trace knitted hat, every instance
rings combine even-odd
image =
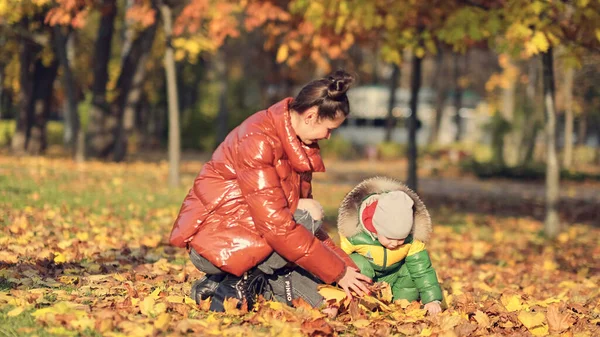
[[[361,207],[361,221],[365,229],[373,233],[377,233],[385,237],[392,239],[404,239],[411,233],[413,225],[413,207],[414,203],[413,199],[404,192],[400,191],[393,191],[380,195],[374,196],[373,201],[368,199],[364,201]]]

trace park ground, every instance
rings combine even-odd
[[[201,276],[187,259],[185,251],[168,246],[168,234],[181,202],[206,157],[184,155],[181,186],[172,190],[167,187],[167,163],[160,160],[141,160],[118,164],[93,161],[79,164],[64,158],[14,157],[0,154],[0,336],[175,336],[184,335],[267,336],[385,336],[389,335],[408,336],[600,336],[600,233],[597,211],[599,205],[598,182],[565,182],[560,190],[564,231],[554,240],[545,239],[543,232],[543,182],[519,183],[507,180],[478,180],[439,166],[439,162],[422,161],[419,190],[433,217],[434,235],[428,249],[443,289],[448,310],[432,318],[415,303],[387,303],[385,294],[359,302],[341,303],[342,312],[336,319],[330,319],[300,303],[293,309],[277,303],[262,302],[257,311],[249,313],[231,308],[226,314],[210,313],[187,298],[192,282]],[[346,192],[361,179],[377,174],[404,179],[405,161],[379,162],[344,162],[326,161],[328,172],[314,176],[314,196],[324,204],[329,232],[336,239],[334,227],[337,206]]]

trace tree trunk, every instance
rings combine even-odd
[[[448,94],[448,88],[447,83],[444,79],[446,78],[446,72],[444,71],[443,52],[441,48],[436,56],[436,67],[433,85],[436,93],[435,108],[435,114],[431,126],[431,131],[428,140],[428,144],[431,145],[439,141],[439,134],[446,98]]]
[[[460,115],[460,110],[462,107],[462,103],[463,89],[460,83],[461,71],[459,62],[461,55],[455,52],[454,57],[454,62],[453,66],[454,70],[454,107],[455,113],[454,120],[456,128],[455,141],[458,142],[460,141],[463,133],[462,126],[462,119]]]
[[[23,39],[19,48],[20,71],[19,76],[19,108],[16,116],[16,127],[11,142],[11,148],[14,153],[23,153],[27,147],[27,141],[29,137],[30,126],[32,122],[31,112],[29,108],[33,98],[33,86],[32,69],[36,47],[33,42]],[[28,19],[24,18],[22,23],[26,28],[28,25]]]
[[[29,108],[32,118],[30,126],[29,136],[26,142],[26,150],[29,154],[38,155],[42,154],[47,149],[47,121],[49,114],[51,101],[53,94],[53,85],[57,75],[58,66],[58,62],[55,57],[47,68],[40,59],[37,60],[34,72],[33,98],[30,102],[31,106]]]
[[[579,117],[578,132],[578,136],[577,140],[578,145],[585,145],[587,140],[587,114],[585,113],[585,109],[584,109]]]
[[[516,121],[515,116],[515,104],[516,80],[511,78],[508,86],[502,90],[501,112],[503,117],[510,125],[510,130],[504,135],[503,162],[509,166],[515,166],[517,162],[518,151],[517,138],[515,131],[515,125]],[[505,72],[513,66],[511,61],[510,64],[506,67]]]
[[[161,13],[163,20],[166,42],[165,60],[164,58],[167,84],[169,119],[169,140],[168,144],[169,174],[168,180],[170,186],[175,187],[179,185],[179,165],[181,156],[179,114],[177,83],[173,47],[171,43],[172,35],[172,15],[171,10],[166,4],[160,4]]]
[[[569,169],[571,167],[573,158],[573,130],[574,126],[573,103],[573,92],[574,70],[571,66],[565,72],[565,82],[564,86],[565,104],[565,124],[564,147],[563,165],[565,169]]]
[[[127,153],[127,142],[134,125],[135,110],[142,95],[142,86],[146,73],[146,63],[155,35],[157,24],[156,23],[142,31],[133,43],[121,66],[121,72],[117,84],[117,88],[118,94],[111,107],[113,124],[111,131],[111,144],[113,144],[113,160],[118,162],[124,160]]]
[[[77,158],[81,156],[76,154],[81,150],[77,148],[78,143],[77,139],[80,127],[80,123],[77,108],[76,85],[72,70],[68,56],[67,48],[72,48],[72,32],[69,31],[65,32],[65,27],[57,25],[53,28],[56,40],[56,53],[63,71],[62,83],[66,96],[65,110],[64,117],[65,122],[64,135],[64,144],[73,151]]]
[[[219,103],[216,125],[216,140],[215,147],[218,147],[225,139],[228,133],[229,110],[227,106],[228,80],[228,74],[226,60],[226,53],[222,49],[213,60],[216,70],[219,83],[219,98],[218,105]]]
[[[526,165],[532,161],[536,143],[537,137],[541,122],[540,119],[543,119],[538,112],[537,98],[538,72],[538,59],[530,59],[528,63],[528,81],[525,92],[525,102],[524,106],[525,110],[529,115],[524,119],[523,138],[522,145],[519,151],[519,159],[521,165]]]
[[[398,86],[400,75],[400,68],[397,64],[393,64],[393,68],[390,80],[389,87],[389,92],[388,111],[386,120],[385,133],[385,142],[391,142],[392,138],[392,134],[395,128],[396,120],[393,114],[393,110],[396,103],[396,89]]]
[[[411,81],[411,91],[410,106],[411,114],[409,118],[408,128],[409,133],[408,144],[408,178],[407,183],[408,187],[416,191],[418,186],[417,182],[417,161],[418,155],[417,151],[416,136],[418,124],[418,118],[417,114],[418,108],[418,97],[421,84],[421,77],[422,59],[413,54],[412,64]]]
[[[543,80],[544,84],[544,97],[545,105],[546,127],[547,158],[546,173],[546,205],[545,234],[550,238],[555,238],[558,234],[560,230],[560,225],[557,207],[559,200],[559,166],[557,158],[556,141],[556,122],[554,92],[553,48],[549,48],[547,52],[542,54],[544,76]]]
[[[106,86],[109,78],[108,73],[108,64],[110,59],[112,39],[114,31],[114,22],[117,12],[116,0],[102,0],[101,17],[96,40],[94,53],[95,57],[94,62],[94,78],[92,88],[92,102],[89,114],[89,121],[87,127],[86,144],[89,155],[96,157],[101,157],[106,156],[110,148],[109,142],[111,137],[108,133],[106,125],[106,119],[110,114],[110,110],[106,98]]]
[[[0,122],[2,119],[4,105],[3,103],[4,101],[4,93],[3,89],[4,73],[4,64],[0,64]]]

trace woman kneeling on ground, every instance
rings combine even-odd
[[[319,307],[324,300],[317,291],[317,285],[337,283],[349,296],[352,291],[360,296],[368,292],[367,284],[372,281],[360,273],[352,260],[336,245],[322,228],[323,211],[321,205],[311,197],[312,173],[325,171],[317,142],[329,138],[332,131],[343,123],[350,111],[346,92],[355,78],[343,71],[338,71],[327,77],[307,83],[295,98],[287,98],[266,109],[251,115],[228,135],[199,173],[184,201],[170,235],[171,245],[188,248],[192,263],[206,275],[192,285],[192,298],[198,301],[212,296],[210,310],[224,311],[223,301],[228,298],[236,298],[251,310],[259,294],[290,304],[294,298],[302,298],[314,307]]]

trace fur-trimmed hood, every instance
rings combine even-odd
[[[424,204],[416,193],[404,184],[394,179],[383,177],[374,177],[363,181],[345,196],[338,213],[338,230],[340,234],[348,238],[352,237],[358,234],[363,230],[359,220],[359,210],[362,202],[368,195],[396,191],[402,191],[412,198],[415,204],[415,215],[413,227],[411,233],[414,238],[423,242],[428,242],[432,231],[432,225],[430,216]]]

